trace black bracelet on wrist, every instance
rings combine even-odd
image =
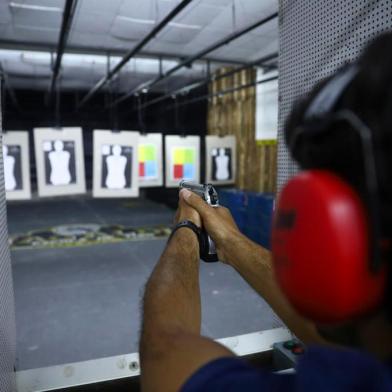
[[[199,250],[201,259],[206,262],[215,262],[219,260],[215,251],[211,254],[210,249],[211,246],[207,232],[195,225],[191,220],[185,220],[178,223],[173,229],[168,241],[169,242],[173,236],[176,231],[181,228],[187,228],[193,231],[196,235],[198,240],[199,246]]]
[[[191,221],[189,220],[184,220],[180,222],[175,226],[174,227],[168,240],[168,242],[170,241],[176,231],[181,228],[187,228],[191,230],[195,233],[200,245],[201,229],[197,226]]]

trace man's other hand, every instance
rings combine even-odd
[[[174,219],[174,224],[176,224],[182,221],[187,220],[188,220],[195,224],[196,226],[201,227],[202,225],[200,214],[198,213],[196,209],[192,208],[189,204],[186,203],[184,199],[180,197],[179,202],[178,208]]]
[[[225,250],[226,246],[230,241],[237,240],[243,236],[239,230],[230,212],[227,208],[221,206],[217,207],[213,207],[207,204],[201,197],[186,189],[182,189],[180,192],[180,206],[182,202],[198,213],[201,218],[204,227],[215,243],[218,255],[220,261],[225,262],[229,261],[229,256]]]

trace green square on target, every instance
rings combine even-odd
[[[194,164],[195,162],[195,150],[193,149],[187,148],[185,151],[185,164]]]
[[[155,146],[151,145],[147,145],[145,148],[145,160],[148,161],[155,161],[156,159],[156,150]]]

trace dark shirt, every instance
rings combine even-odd
[[[379,362],[369,355],[358,351],[339,351],[318,347],[310,347],[299,361],[295,373],[281,375],[255,368],[239,358],[231,357],[217,359],[207,364],[194,373],[182,388],[182,392],[190,392],[251,391],[269,391],[278,392],[282,391],[331,392],[345,392],[350,391],[361,392],[378,391],[383,392],[387,391],[392,392],[392,366]]]

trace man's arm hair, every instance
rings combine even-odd
[[[194,372],[203,365],[210,361],[221,357],[234,355],[229,350],[214,341],[200,336],[201,322],[201,313],[199,279],[199,252],[197,236],[189,229],[183,228],[176,232],[165,250],[146,285],[143,303],[143,320],[140,344],[141,374],[141,385],[143,391],[177,391]]]

